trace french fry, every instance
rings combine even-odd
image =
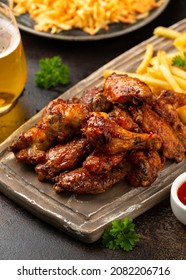
[[[147,72],[149,75],[150,76],[156,79],[163,80],[165,80],[163,74],[162,74],[160,70],[159,72],[159,66],[155,67],[149,67],[147,68]]]
[[[179,56],[183,57],[183,52],[177,52],[168,54],[166,52],[166,58],[170,66],[172,63],[172,61],[175,56]]]
[[[103,76],[105,79],[113,73],[120,74],[122,74],[123,76],[124,72],[125,71],[121,71],[112,69],[107,69],[103,72]]]
[[[152,57],[152,58],[150,62],[150,65],[154,66],[154,67],[158,65],[159,64],[158,59],[158,58],[159,57],[156,56]]]
[[[176,56],[182,56],[180,57],[184,58],[183,52],[178,51],[180,52],[169,53],[167,54],[166,52],[166,58],[169,64],[173,63],[172,62],[172,59]],[[157,54],[156,56],[153,56],[150,62],[150,65],[154,66],[158,64],[159,64],[158,58]]]
[[[176,31],[169,28],[162,27],[158,27],[154,30],[154,34],[174,39],[173,44],[177,47],[177,51],[171,53],[167,53],[163,50],[158,50],[156,55],[154,55],[154,48],[152,44],[148,44],[142,61],[141,62],[134,73],[124,72],[126,71],[120,71],[109,69],[104,71],[104,77],[106,77],[113,72],[121,74],[127,74],[128,76],[137,78],[146,83],[155,93],[159,94],[161,89],[168,89],[173,90],[177,92],[181,92],[186,93],[186,69],[182,69],[176,66],[172,65],[173,58],[176,56],[180,56],[185,61],[186,41],[186,33],[181,33]]]
[[[106,69],[103,74],[104,78],[106,78],[113,73],[120,74],[125,74],[131,77],[140,79],[142,81],[150,86],[155,87],[161,88],[165,88],[170,89],[169,83],[163,80],[157,79],[152,77],[147,74],[140,74],[128,72],[115,70],[111,69]]]
[[[186,82],[186,71],[183,70],[177,67],[173,66],[170,67],[170,68],[173,75],[177,76],[183,79],[185,79]]]
[[[182,121],[186,124],[186,105],[183,106],[176,109],[176,110],[178,113]]]
[[[96,0],[92,1],[88,0],[39,0],[8,0],[9,4],[16,16],[19,16],[23,14],[28,13],[32,19],[37,24],[34,24],[34,29],[43,32],[58,33],[64,30],[70,30],[68,29],[78,28],[91,35],[95,35],[100,29],[107,30],[110,28],[110,24],[122,22],[128,24],[133,24],[139,20],[140,16],[144,18],[148,16],[151,10],[156,9],[164,4],[164,0],[157,1],[153,0],[145,0],[145,2],[140,0],[114,0],[110,1],[106,0]]]
[[[180,92],[182,91],[180,87],[176,81],[174,77],[171,73],[169,69],[170,68],[168,68],[164,65],[160,65],[159,67],[165,79],[172,88],[175,91]]]
[[[174,39],[181,35],[181,33],[172,29],[161,26],[160,26],[156,28],[155,27],[153,34],[156,35],[165,37],[169,38]]]
[[[158,58],[159,65],[163,65],[167,68],[169,69],[169,65],[168,60],[167,60],[165,51],[159,50],[157,54],[157,58]]]
[[[176,81],[180,87],[181,88],[181,92],[186,93],[186,80],[181,78],[177,76],[174,76],[174,77]]]
[[[163,89],[164,88],[170,89],[170,87],[169,83],[163,80],[157,79],[152,77],[148,75],[138,75],[138,74],[132,77],[135,77],[139,79],[148,85],[153,88],[154,87]],[[129,76],[132,76],[131,74],[132,73],[128,73]]]
[[[173,45],[179,50],[182,51],[186,51],[186,32],[183,33],[179,35],[181,36],[179,36],[173,41]]]
[[[142,74],[146,72],[147,71],[147,67],[148,67],[153,56],[154,49],[152,44],[148,44],[146,48],[146,51],[144,57],[142,61],[138,67],[136,71],[137,74]]]

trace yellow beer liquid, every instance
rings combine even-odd
[[[7,113],[0,116],[0,143],[1,143],[19,127],[29,118],[27,114],[26,108],[22,107],[19,103],[16,103],[11,110]]]
[[[25,85],[27,76],[27,72],[26,61],[24,51],[22,44],[20,35],[16,28],[12,24],[7,25],[7,21],[0,19],[0,31],[2,27],[6,32],[2,33],[0,32],[0,64],[0,115],[1,115],[9,111],[16,100],[19,97],[23,90]]]

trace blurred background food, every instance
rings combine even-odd
[[[164,0],[142,0],[144,1],[136,0],[76,0],[66,1],[42,0],[38,1],[34,0],[10,0],[10,5],[16,16],[26,13],[29,13],[31,17],[35,22],[35,29],[38,31],[57,33],[63,30],[69,30],[73,28],[78,28],[91,35],[96,34],[101,29],[109,30],[109,24],[118,22],[131,24],[135,22],[139,19],[147,17],[150,11],[159,7],[164,3]]]

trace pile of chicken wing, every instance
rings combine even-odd
[[[132,187],[143,187],[150,186],[157,178],[159,170],[163,167],[167,160],[178,162],[182,161],[185,155],[186,147],[186,128],[178,116],[176,109],[186,104],[186,94],[177,93],[166,89],[156,96],[146,84],[135,78],[113,73],[105,80],[102,88],[97,87],[86,89],[81,98],[74,98],[67,100],[59,98],[52,101],[46,106],[40,119],[34,126],[19,135],[10,147],[18,162],[24,162],[33,165],[39,181],[51,181],[56,192],[68,191],[76,193],[88,193],[95,194],[104,192],[109,189],[116,183],[126,179]]]

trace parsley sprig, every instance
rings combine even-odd
[[[173,57],[172,61],[172,65],[175,66],[182,68],[185,68],[186,66],[186,52],[183,52],[183,54],[184,58],[183,58],[179,55],[175,55],[177,56]]]
[[[111,228],[105,230],[105,231],[102,237],[102,243],[108,248],[113,250],[121,248],[125,251],[129,251],[133,250],[133,249],[140,238],[140,235],[136,233],[135,228],[135,224],[134,224],[132,219],[125,217],[123,221],[117,220],[113,220]]]
[[[41,88],[50,89],[48,88],[54,87],[60,84],[65,85],[69,83],[70,81],[69,68],[67,65],[63,64],[62,59],[58,56],[53,56],[55,57],[48,58],[44,58],[40,59],[39,63],[40,69],[35,75],[35,81],[37,86]]]

